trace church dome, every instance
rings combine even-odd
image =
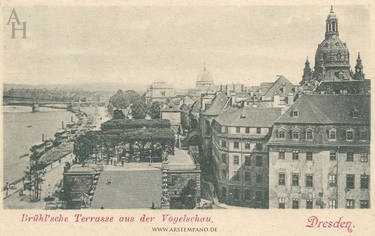
[[[198,75],[197,80],[197,81],[204,82],[211,82],[213,81],[210,73],[206,68],[207,67],[204,67],[202,72]]]
[[[338,24],[338,20],[333,10],[333,7],[331,7],[331,10],[326,20],[326,28],[325,39],[318,46],[315,57],[315,69],[320,71],[323,65],[325,69],[334,68],[350,68],[349,59],[349,51],[346,45],[346,43],[342,42],[339,38]]]

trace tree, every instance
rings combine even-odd
[[[192,179],[190,179],[187,184],[182,190],[181,192],[180,199],[185,209],[193,209],[196,205],[196,182]]]
[[[113,119],[125,119],[125,116],[121,110],[114,110],[113,113]]]
[[[146,115],[145,109],[146,111],[144,104],[140,103],[134,103],[133,105],[132,103],[131,114],[132,112],[132,117],[135,119],[144,119]]]
[[[152,119],[160,119],[160,108],[161,104],[158,102],[153,102],[150,107],[149,109],[149,113]]]

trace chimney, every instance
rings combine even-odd
[[[294,102],[294,95],[291,93],[289,93],[287,99],[287,103],[288,105],[292,105]]]

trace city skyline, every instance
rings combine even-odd
[[[164,7],[86,7],[82,8],[50,7],[16,8],[19,17],[28,22],[30,37],[26,40],[13,40],[5,37],[4,60],[4,77],[3,82],[21,84],[52,84],[99,83],[136,83],[146,86],[157,80],[169,81],[175,88],[194,87],[195,80],[205,64],[212,74],[215,84],[240,83],[247,85],[257,85],[261,82],[273,82],[278,74],[282,74],[296,85],[301,79],[305,60],[308,56],[313,67],[316,47],[324,39],[325,21],[329,8],[328,4],[319,6],[231,6],[209,7],[182,6]],[[350,64],[353,69],[358,50],[360,51],[366,77],[371,78],[373,73],[370,66],[370,36],[369,11],[364,5],[360,6],[334,6],[339,22],[340,38],[347,43],[350,53]],[[44,24],[47,19],[54,19],[56,28]],[[4,18],[9,17],[12,8],[3,8]],[[102,16],[107,21],[101,21]]]

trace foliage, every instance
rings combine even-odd
[[[157,102],[153,102],[150,107],[149,106],[148,112],[150,115],[152,119],[160,119],[160,109],[161,105],[160,103],[156,101]]]
[[[118,110],[114,110],[113,113],[113,119],[125,119],[125,116],[122,111],[117,109]]]
[[[132,117],[135,119],[144,119],[146,115],[146,111],[145,104],[143,103],[139,103],[139,102],[137,103],[133,103],[131,109]]]
[[[119,129],[133,129],[146,127],[147,128],[169,128],[170,126],[170,121],[165,119],[153,120],[146,120],[142,119],[136,120],[128,120],[124,119],[126,120],[111,120],[104,122],[101,126],[101,130],[106,131],[106,130]]]
[[[130,104],[144,103],[144,101],[140,95],[136,92],[134,90],[130,90],[123,92],[120,88],[114,95],[110,97],[109,104],[114,107],[118,109],[123,109],[128,108]]]
[[[185,207],[183,208],[187,209],[191,209],[195,208],[196,204],[196,182],[192,179],[190,179],[187,184],[182,190],[181,192],[180,199],[182,203]]]

